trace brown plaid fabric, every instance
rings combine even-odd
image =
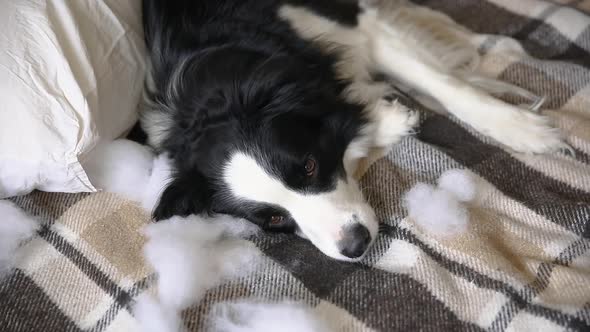
[[[283,235],[265,235],[255,240],[264,255],[264,262],[256,273],[210,291],[201,304],[184,312],[185,323],[193,331],[201,330],[207,313],[215,302],[238,299],[258,299],[266,301],[295,300],[305,302],[343,331],[472,330],[511,331],[590,331],[590,17],[590,1],[488,0],[422,0],[414,2],[441,10],[478,34],[485,72],[549,97],[545,106],[576,151],[575,158],[564,154],[533,156],[512,153],[450,118],[432,114],[424,118],[419,134],[403,141],[388,155],[365,168],[361,184],[384,225],[371,254],[360,264],[345,264],[328,259],[301,238]],[[134,297],[152,285],[152,272],[142,259],[141,250],[144,240],[139,231],[149,218],[137,205],[107,193],[76,195],[36,193],[13,200],[45,223],[38,235],[23,247],[25,253],[14,274],[0,285],[0,331],[133,331],[138,328],[130,310]],[[400,203],[402,195],[418,181],[434,182],[443,171],[453,168],[463,168],[475,175],[482,194],[478,205],[471,208],[471,224],[468,232],[452,240],[437,240],[411,223]]]

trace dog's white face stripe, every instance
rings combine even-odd
[[[337,244],[341,238],[343,229],[354,221],[366,226],[374,239],[378,229],[378,227],[373,210],[366,204],[358,187],[352,178],[347,181],[339,180],[334,190],[330,192],[317,194],[306,194],[295,191],[287,187],[278,179],[271,175],[250,156],[243,153],[237,152],[230,158],[224,169],[224,181],[234,196],[252,201],[277,205],[287,210],[296,221],[302,233],[317,247],[328,256],[342,260],[349,260],[340,253]]]

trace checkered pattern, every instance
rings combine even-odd
[[[590,330],[590,18],[583,13],[590,12],[590,1],[488,0],[423,0],[415,2],[443,11],[479,34],[485,72],[548,96],[547,113],[554,118],[576,151],[576,157],[563,155],[527,156],[511,153],[454,120],[438,115],[427,115],[417,136],[404,140],[389,155],[366,167],[361,185],[383,224],[381,235],[369,256],[360,264],[345,264],[328,259],[306,242],[294,236],[266,235],[256,240],[264,255],[264,264],[253,274],[210,291],[200,305],[185,311],[186,326],[195,331],[202,329],[204,317],[213,303],[225,300],[253,298],[271,301],[286,299],[304,301],[343,331],[442,330],[541,331]],[[138,231],[150,219],[138,206],[109,194],[77,195],[35,193],[14,201],[44,222],[44,227],[26,247],[15,274],[0,285],[0,330],[5,331],[133,331],[137,325],[129,310],[135,296],[152,285],[152,272],[140,257],[144,239]],[[434,182],[444,170],[461,167],[473,173],[482,191],[481,200],[470,210],[472,225],[467,233],[453,240],[436,240],[408,220],[399,199],[417,181]]]

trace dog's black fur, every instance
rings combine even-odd
[[[298,36],[289,25],[277,16],[278,7],[286,2],[301,5],[346,25],[354,25],[359,9],[356,1],[338,0],[143,0],[145,36],[151,59],[153,84],[151,95],[152,107],[171,120],[158,151],[170,154],[176,169],[173,180],[164,192],[153,214],[156,221],[174,216],[201,213],[224,213],[247,219],[268,230],[295,231],[296,225],[285,209],[274,205],[249,202],[233,198],[219,177],[226,158],[235,150],[249,151],[272,174],[296,191],[317,193],[331,190],[338,178],[344,178],[343,153],[366,121],[363,117],[363,106],[347,102],[340,96],[347,84],[337,79],[334,70],[335,56]],[[306,176],[304,166],[309,157],[317,161],[318,171],[312,177]],[[282,215],[282,222],[270,224],[271,216]]]

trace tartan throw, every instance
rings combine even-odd
[[[478,34],[485,72],[549,98],[544,106],[577,152],[575,158],[564,154],[529,156],[512,153],[450,118],[431,114],[424,118],[419,135],[405,139],[385,157],[364,168],[361,185],[383,224],[378,242],[361,264],[340,263],[325,257],[304,240],[288,235],[264,235],[255,241],[264,254],[262,267],[253,274],[211,290],[203,301],[183,314],[188,329],[201,331],[204,318],[214,302],[237,299],[258,299],[271,302],[286,299],[303,301],[343,331],[469,330],[512,331],[590,331],[590,16],[590,1],[488,0],[422,0],[414,2],[443,11]],[[13,200],[44,223],[37,236],[23,246],[24,254],[14,274],[0,284],[0,331],[135,331],[138,325],[130,312],[134,297],[153,286],[153,273],[142,258],[143,237],[139,231],[150,219],[137,205],[107,193],[70,195],[38,192]],[[436,240],[410,222],[400,202],[402,195],[418,181],[435,182],[440,174],[450,168],[464,168],[474,175],[483,193],[479,204],[471,209],[471,225],[468,232],[452,240]]]

